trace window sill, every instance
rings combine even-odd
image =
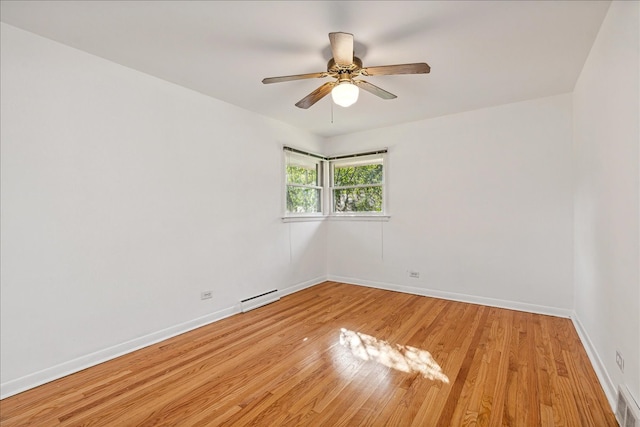
[[[390,221],[390,215],[325,215],[327,216],[319,215],[309,215],[305,216],[290,216],[282,217],[283,223],[298,222],[306,222],[323,221],[327,220],[332,221],[363,221],[386,222]]]
[[[331,221],[369,221],[388,222],[390,219],[390,215],[360,215],[354,214],[352,215],[346,214],[342,215],[331,215],[327,217]]]
[[[304,216],[302,215],[300,216],[288,216],[282,217],[282,219],[283,223],[298,222],[304,222],[323,221],[327,219],[327,217],[322,215],[308,215]]]

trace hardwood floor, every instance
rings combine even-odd
[[[277,302],[243,314],[239,314],[119,358],[0,401],[0,426],[34,425],[149,426],[166,425],[203,426],[230,425],[291,426],[468,426],[614,426],[618,425],[570,320],[329,282],[289,295]]]

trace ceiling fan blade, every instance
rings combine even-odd
[[[282,82],[297,80],[313,78],[322,78],[328,76],[328,72],[320,72],[316,73],[301,74],[286,76],[274,77],[264,78],[262,81],[263,84],[266,84]]]
[[[330,93],[336,82],[327,82],[312,92],[304,98],[295,104],[298,108],[307,109],[313,105],[325,96]]]
[[[341,66],[350,66],[353,62],[354,43],[353,34],[338,32],[329,33],[329,37],[334,60],[336,65]]]
[[[397,98],[397,96],[372,84],[365,81],[359,80],[354,80],[354,82],[358,87],[371,93],[381,98],[386,99],[392,99]]]
[[[430,72],[430,66],[426,63],[413,63],[411,64],[405,64],[381,66],[369,67],[363,68],[360,73],[367,76],[385,75],[406,74],[421,74]]]

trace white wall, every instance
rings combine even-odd
[[[289,144],[320,152],[322,139],[280,123],[3,24],[1,36],[1,255],[1,377],[3,396],[103,359],[235,312],[239,300],[275,288],[298,287],[315,283],[326,276],[324,223],[282,224],[281,178],[282,144]],[[213,290],[212,300],[200,301],[200,291]]]
[[[639,248],[640,194],[639,176],[640,64],[639,2],[617,2],[612,3],[574,90],[575,212],[575,309],[578,319],[589,338],[596,358],[596,366],[606,378],[605,388],[614,392],[618,384],[626,384],[640,403],[640,252]],[[620,349],[625,359],[625,372],[621,373],[615,362],[615,351]]]
[[[235,312],[240,299],[277,287],[288,293],[328,277],[355,283],[566,316],[575,307],[577,323],[609,395],[616,384],[625,384],[640,398],[640,219],[638,11],[638,2],[613,2],[574,93],[512,104],[323,140],[285,125],[3,24],[1,45],[1,205],[0,368],[2,396]],[[388,179],[390,222],[281,222],[281,147],[283,143],[330,155],[389,146]],[[626,357],[625,374],[618,372],[614,358],[616,348]],[[213,290],[213,300],[199,301],[202,290]],[[409,279],[407,270],[420,271],[420,279]]]
[[[327,143],[326,153],[341,153],[347,145],[350,151],[389,147],[389,161],[387,172],[391,221],[378,223],[333,221],[328,224],[328,269],[330,276],[342,280],[496,305],[516,307],[534,311],[568,315],[573,306],[572,269],[573,258],[571,156],[571,94],[566,94],[332,138]],[[408,278],[407,270],[419,271],[420,279]]]

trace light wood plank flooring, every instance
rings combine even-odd
[[[9,398],[0,401],[0,426],[32,425],[153,426],[162,425],[205,426],[227,425],[302,426],[616,426],[616,421],[570,320],[331,282],[327,282],[285,297],[273,304],[223,320]]]

